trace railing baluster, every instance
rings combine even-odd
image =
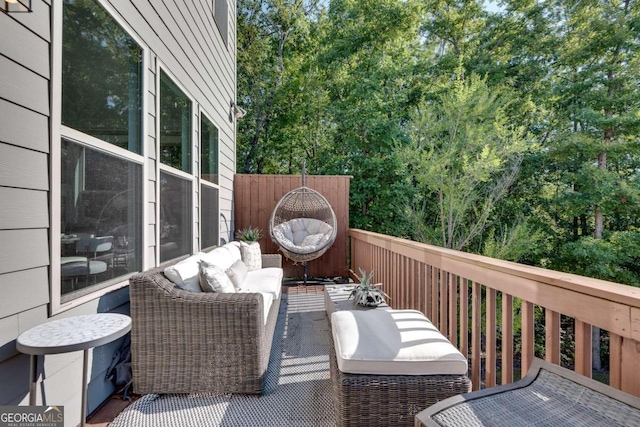
[[[621,390],[636,396],[640,396],[640,369],[638,369],[638,360],[640,360],[640,343],[633,339],[624,337],[622,341],[622,356],[621,354],[622,365],[621,370],[623,374],[621,381]]]
[[[481,362],[481,288],[480,283],[472,282],[472,347],[471,372],[472,386],[473,390],[479,390],[481,378],[480,376]]]
[[[391,262],[391,252],[385,249],[383,253],[383,257],[385,264],[387,267],[385,270],[385,274],[386,292],[392,297],[389,305],[395,304],[392,286],[391,277],[391,272],[394,267]]]
[[[513,296],[502,292],[502,344],[501,367],[502,371],[501,380],[501,384],[508,384],[513,382]]]
[[[486,387],[492,387],[496,385],[496,303],[496,290],[488,287],[486,289],[486,346],[485,369],[485,383]]]
[[[431,301],[429,297],[431,296],[431,291],[430,293],[428,284],[429,278],[429,266],[423,263],[420,263],[420,288],[422,291],[422,308],[421,310],[430,320],[432,315],[428,314],[431,307]]]
[[[591,325],[576,319],[575,320],[575,371],[580,374],[592,378],[592,329]]]
[[[447,332],[447,319],[448,297],[448,275],[449,273],[444,270],[441,270],[439,279],[440,287],[440,322],[439,329],[441,333],[446,334]]]
[[[457,338],[457,331],[458,327],[457,322],[457,315],[458,317],[457,308],[458,303],[457,294],[457,276],[451,273],[449,273],[449,318],[448,320],[449,324],[448,333],[450,342],[455,346],[458,347]]]
[[[609,337],[609,371],[610,375],[609,384],[616,389],[621,389],[622,377],[622,337],[616,334],[610,332]]]
[[[461,276],[460,281],[460,351],[468,360],[469,354],[469,339],[468,335],[469,329],[469,284],[467,279]]]
[[[521,377],[524,377],[529,368],[534,356],[534,337],[535,333],[534,322],[534,305],[530,302],[523,300],[521,302],[522,313],[521,354]]]
[[[438,269],[434,266],[432,266],[431,271],[431,286],[432,284],[431,290],[432,292],[431,297],[432,317],[430,318],[433,324],[437,327],[439,327],[438,305],[439,299],[438,292],[439,288],[438,279]]]
[[[549,362],[560,365],[560,314],[545,308],[545,359]]]
[[[433,295],[432,294],[432,284],[431,271],[432,267],[425,264],[425,269],[424,274],[425,272],[426,292],[426,306],[425,315],[431,320],[433,319],[432,304]]]
[[[403,306],[405,309],[410,308],[410,289],[406,285],[410,280],[408,268],[409,266],[408,258],[402,255],[402,273],[401,271],[402,277],[401,283],[403,290]]]

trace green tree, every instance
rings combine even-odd
[[[509,105],[509,92],[505,89],[489,88],[485,79],[473,74],[467,78],[460,72],[454,80],[443,86],[434,101],[422,104],[413,118],[410,129],[412,143],[403,153],[413,179],[420,192],[419,201],[414,205],[412,216],[418,219],[422,231],[421,240],[457,250],[467,249],[476,239],[480,238],[492,221],[492,215],[497,203],[507,195],[517,176],[524,153],[534,148],[528,133],[523,126],[511,125],[506,112]],[[429,221],[415,206],[424,206],[428,202],[438,207],[435,218]]]
[[[557,35],[562,42],[553,76],[554,80],[557,119],[556,137],[549,154],[559,172],[555,202],[564,209],[560,218],[565,220],[565,230],[571,230],[560,235],[559,253],[552,264],[553,268],[630,284],[637,283],[627,268],[629,261],[617,248],[617,242],[638,239],[627,223],[620,230],[615,217],[630,219],[637,211],[639,196],[637,184],[639,106],[638,82],[640,77],[638,70],[639,14],[637,2],[629,0],[617,1],[591,0],[587,1],[561,0],[556,2],[554,12],[558,17]],[[593,356],[594,369],[601,368],[599,328],[593,328]]]
[[[308,117],[318,118],[316,125],[324,115],[322,88],[315,85],[320,80],[311,75],[313,60],[312,51],[318,47],[319,28],[324,12],[321,0],[241,0],[238,4],[238,83],[239,102],[250,112],[239,122],[238,141],[238,170],[248,173],[288,173],[297,172],[302,159],[308,154],[309,144],[317,144],[316,136],[324,133],[316,131],[315,135],[309,133],[314,129]]]
[[[414,1],[380,0],[333,0],[329,10],[327,27],[323,44],[325,48],[319,60],[326,72],[326,86],[330,100],[329,107],[335,131],[325,168],[326,172],[352,175],[350,206],[351,226],[401,236],[407,235],[408,225],[403,207],[410,198],[411,188],[404,179],[402,162],[395,150],[396,144],[406,144],[405,125],[409,116],[408,111],[412,102],[410,96],[415,60],[413,54],[418,43],[420,15],[419,5]]]

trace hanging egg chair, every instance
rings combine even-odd
[[[306,263],[323,255],[334,243],[337,233],[337,222],[335,214],[326,198],[316,190],[306,187],[306,171],[303,165],[302,186],[286,193],[277,203],[271,215],[269,223],[269,233],[271,238],[286,257],[296,263],[303,263],[306,283]]]

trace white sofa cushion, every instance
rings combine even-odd
[[[227,248],[231,254],[234,261],[234,262],[242,259],[241,258],[240,242],[236,241],[232,241],[224,245],[223,247]]]
[[[200,252],[164,269],[164,274],[168,279],[182,289],[194,292],[201,292],[199,281],[200,268],[199,267],[199,262],[205,254]]]
[[[269,292],[260,292],[263,298],[263,303],[264,301],[263,307],[264,311],[263,312],[263,319],[265,326],[267,323],[269,312],[273,303],[274,299],[273,294]]]
[[[204,254],[201,259],[205,261],[210,265],[214,265],[218,267],[224,271],[230,268],[236,261],[240,259],[240,252],[238,248],[233,245],[227,244],[220,247],[215,248],[209,252]]]
[[[205,292],[228,293],[235,293],[236,290],[231,280],[224,271],[216,266],[208,265],[204,260],[200,260],[200,273],[199,282],[201,289]]]
[[[234,286],[236,290],[241,289],[246,279],[248,273],[248,269],[242,260],[238,260],[225,272],[230,279]]]
[[[279,299],[281,292],[281,285],[283,277],[283,270],[280,268],[264,268],[262,269],[248,272],[247,277],[239,292],[245,292],[249,293],[254,292],[264,292],[271,293],[275,299]]]
[[[261,250],[260,246],[258,242],[240,242],[240,246],[241,258],[247,267],[249,271],[258,270],[262,268],[262,263]]]
[[[341,371],[347,373],[401,375],[461,375],[467,373],[467,360],[437,329],[422,313],[414,310],[383,310],[373,309],[364,311],[360,310],[347,310],[334,312],[331,316],[332,330],[338,366]]]

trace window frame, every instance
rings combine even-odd
[[[199,167],[199,149],[198,132],[199,126],[194,126],[194,119],[199,120],[198,105],[191,94],[162,61],[158,58],[156,62],[155,95],[155,107],[156,115],[155,130],[156,140],[155,149],[156,163],[155,214],[155,257],[157,265],[168,264],[195,253],[199,250],[197,242],[199,241],[199,227],[197,226],[198,212],[200,204],[198,183],[200,174]],[[182,91],[191,103],[191,170],[190,174],[171,166],[161,163],[160,158],[160,100],[160,76],[161,72],[171,79],[172,83]],[[186,254],[161,262],[160,251],[160,215],[161,209],[160,188],[159,181],[161,171],[191,182],[192,191],[191,198],[192,202],[191,211],[191,228],[192,240],[190,253]],[[197,175],[193,172],[197,170]],[[197,157],[194,153],[198,153]]]
[[[62,46],[64,26],[63,15],[64,1],[52,2],[51,78],[50,91],[50,107],[51,111],[50,122],[51,148],[49,163],[50,167],[50,234],[49,238],[51,254],[50,271],[50,282],[51,296],[48,315],[52,316],[89,302],[115,290],[128,286],[128,278],[132,273],[114,281],[108,281],[74,298],[68,299],[61,294],[61,197],[62,193],[61,184],[62,174],[61,168],[62,138],[92,149],[98,150],[134,163],[142,165],[142,186],[141,191],[142,203],[141,258],[143,272],[147,267],[148,260],[145,255],[145,249],[148,245],[148,235],[145,224],[148,213],[148,192],[145,184],[148,180],[148,173],[146,165],[146,139],[148,135],[147,117],[149,113],[149,106],[147,101],[148,83],[148,69],[150,62],[150,49],[136,34],[119,14],[104,0],[95,0],[124,32],[137,43],[141,50],[141,66],[142,72],[140,102],[141,111],[140,136],[141,153],[137,154],[69,127],[62,125]]]
[[[199,168],[198,173],[200,188],[198,188],[199,198],[198,202],[199,210],[198,226],[199,226],[199,239],[200,250],[204,250],[219,246],[220,242],[220,195],[221,191],[220,184],[220,153],[221,155],[220,144],[221,139],[220,136],[220,129],[211,118],[211,116],[204,111],[201,106],[199,106],[198,125],[199,130],[198,141],[198,164],[199,166],[202,158],[202,146],[201,142],[202,126],[202,117],[205,117],[217,130],[217,142],[216,146],[217,150],[217,160],[218,182],[217,184],[201,178],[201,166]],[[201,189],[202,185],[208,187],[217,189],[217,194],[218,198],[217,203],[218,208],[217,221],[217,229],[218,241],[216,245],[212,246],[203,247],[202,242],[202,193]]]

